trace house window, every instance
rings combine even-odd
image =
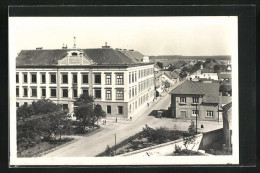
[[[181,118],[182,117],[186,117],[186,111],[180,111]]]
[[[24,74],[24,83],[27,83],[28,79],[27,81],[27,74]]]
[[[121,85],[123,85],[123,74],[117,74],[116,77],[116,84]]]
[[[123,106],[118,106],[118,114],[123,114]]]
[[[131,88],[129,88],[129,98],[131,98]]]
[[[94,92],[95,95],[96,100],[97,99],[101,99],[101,89],[95,89],[95,94]]]
[[[123,89],[117,89],[116,92],[116,99],[119,100],[123,100],[124,98],[124,96]]]
[[[111,74],[106,74],[106,84],[109,85],[111,84]]]
[[[73,74],[73,84],[77,84],[77,74]]]
[[[16,88],[16,96],[19,97],[19,88]]]
[[[137,96],[137,84],[135,87],[135,93]]]
[[[135,81],[137,81],[137,72],[135,70]]]
[[[87,84],[88,82],[88,76],[89,75],[85,74],[83,75],[82,76],[83,84]]]
[[[68,89],[64,89],[61,91],[63,91],[62,95],[63,93],[63,97],[67,98],[68,96]]]
[[[199,98],[197,97],[193,97],[193,103],[199,103]]]
[[[23,102],[25,103],[23,104],[27,106],[29,104],[27,102]]]
[[[19,74],[16,74],[16,83],[19,83]]]
[[[36,88],[32,88],[32,97],[37,97],[37,89]]]
[[[31,77],[32,77],[31,82],[33,83],[37,83],[37,79],[36,74],[32,74]]]
[[[68,110],[68,104],[63,104],[62,106],[63,110]]]
[[[129,71],[129,84],[131,84],[131,73]]]
[[[42,74],[42,83],[46,83],[46,78],[45,74]]]
[[[51,91],[51,97],[56,97],[56,88],[52,88]]]
[[[192,110],[192,116],[196,117],[196,110]],[[199,110],[197,110],[197,117],[199,117]]]
[[[77,98],[78,94],[77,89],[73,89],[73,97],[76,98]]]
[[[94,81],[95,84],[101,84],[101,74],[95,74]]]
[[[46,97],[46,89],[44,88],[42,88],[42,97]]]
[[[16,103],[16,108],[20,107],[19,106],[19,103],[17,101]]]
[[[106,92],[106,99],[108,100],[112,99],[111,94],[112,91],[109,89],[107,89]]]
[[[111,106],[109,105],[107,105],[107,114],[111,114]]]
[[[63,84],[67,84],[68,82],[68,75],[67,74],[63,74],[62,77],[62,82]]]
[[[207,111],[207,113],[206,117],[213,117],[213,111]]]
[[[85,94],[89,95],[89,93],[88,89],[83,89],[83,94]]]
[[[186,103],[186,97],[180,97],[180,103]]]
[[[56,74],[51,74],[51,83],[56,83]]]
[[[134,87],[132,87],[132,96],[134,97],[135,96]]]
[[[27,97],[28,95],[28,89],[26,88],[24,88],[24,97]]]
[[[134,73],[132,73],[132,82],[134,82]]]

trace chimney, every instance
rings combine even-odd
[[[74,35],[74,40],[73,49],[76,49],[76,37]]]

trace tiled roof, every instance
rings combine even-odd
[[[183,82],[171,91],[170,94],[178,94],[197,95],[203,95],[203,102],[206,103],[218,103],[219,101],[219,84],[217,83],[203,83],[191,82],[190,80],[186,80]]]
[[[223,111],[225,111],[229,110],[232,106],[232,102],[231,102],[227,104],[222,107]]]
[[[139,52],[135,51],[119,51],[112,49],[78,49],[78,50],[83,52],[84,55],[92,60],[96,64],[132,64],[141,63],[140,59],[143,55]],[[54,49],[50,50],[46,49],[46,50],[42,49],[44,50],[23,50],[21,51],[16,59],[16,64],[17,66],[28,65],[57,65],[59,60],[63,59],[67,54],[67,52],[73,50],[71,49]]]

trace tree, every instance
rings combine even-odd
[[[218,65],[216,65],[212,68],[214,68],[214,72],[217,73],[221,72],[221,67]]]
[[[194,147],[196,143],[195,144],[196,140],[196,128],[194,122],[195,121],[191,121],[191,124],[188,129],[188,133],[184,133],[183,136],[183,144],[187,150],[189,146],[189,145],[193,145],[191,149],[191,151]]]
[[[98,119],[96,121],[98,122],[99,119],[102,118],[106,117],[106,114],[102,109],[101,105],[97,104],[96,106],[95,104],[94,111],[95,117]]]
[[[165,81],[164,84],[165,88],[169,88],[170,87],[170,83],[167,81]]]
[[[163,69],[163,63],[159,62],[157,62],[156,65],[162,69]]]
[[[171,64],[170,63],[170,67],[167,69],[170,71],[175,71],[173,70],[177,69],[177,67]]]

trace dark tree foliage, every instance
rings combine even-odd
[[[170,63],[170,67],[167,69],[170,71],[175,71],[173,70],[177,69],[177,67],[171,64]]]
[[[163,69],[163,63],[159,62],[157,62],[156,65],[162,69]]]
[[[221,66],[217,65],[216,65],[212,68],[214,68],[214,72],[217,73],[221,72]]]

